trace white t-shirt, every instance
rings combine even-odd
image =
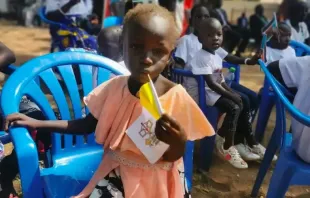
[[[199,41],[197,36],[192,33],[193,34],[185,35],[179,39],[175,53],[175,56],[182,59],[185,63],[185,64],[189,63],[196,53],[197,52],[201,49],[202,49],[202,45]],[[223,60],[228,54],[223,48],[219,48],[216,52]]]
[[[72,7],[66,14],[67,15],[81,15],[85,17],[90,14],[92,13],[93,5],[93,4],[92,0],[81,0],[81,1]],[[59,9],[64,5],[70,1],[71,0],[46,0],[46,13],[53,11],[55,11]]]
[[[288,87],[297,87],[298,91],[296,95],[293,103],[295,107],[305,114],[310,115],[310,83],[309,85],[310,79],[310,56],[306,56],[302,57],[298,57],[287,59],[281,59],[279,62],[279,66],[283,79],[285,83]],[[300,123],[294,119],[292,119],[293,144],[293,147],[298,155],[306,162],[310,163],[310,128]]]
[[[266,49],[266,65],[267,65],[272,62],[285,58],[289,58],[296,57],[296,55],[295,51],[292,47],[288,46],[287,48],[282,50],[278,49],[275,49],[267,46]]]
[[[298,42],[304,43],[306,39],[308,39],[310,35],[309,36],[309,32],[307,26],[305,22],[300,22],[299,25],[299,32],[297,32],[295,28],[293,28],[290,22],[290,20],[286,20],[286,22],[291,28],[291,39]]]
[[[185,67],[186,70],[190,70],[195,75],[206,75],[211,74],[214,81],[218,82],[220,84],[225,81],[222,72],[222,70],[223,54],[219,54],[216,52],[213,54],[202,49],[200,49],[195,55],[191,61]],[[183,84],[187,91],[198,104],[198,100],[199,102],[198,85],[196,79],[192,78],[184,78],[184,82]],[[206,104],[210,106],[213,106],[216,102],[221,96],[221,95],[210,89],[206,83],[205,82],[206,100]],[[227,56],[227,51],[226,54]]]

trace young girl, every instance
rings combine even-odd
[[[278,31],[277,35],[276,32],[271,39],[267,44],[266,51],[266,65],[267,65],[272,62],[285,58],[296,57],[295,50],[291,47],[289,45],[291,34],[291,28],[285,23],[282,22],[278,24]]]
[[[104,145],[105,152],[102,161],[90,182],[86,187],[77,197],[88,197],[91,193],[93,197],[115,197],[138,198],[142,197],[175,198],[188,197],[190,196],[185,188],[184,176],[181,169],[182,162],[181,158],[184,153],[186,140],[193,140],[214,134],[212,127],[196,104],[182,87],[171,82],[160,75],[171,57],[171,53],[175,46],[176,40],[179,36],[174,19],[169,11],[159,6],[152,4],[143,4],[136,7],[128,12],[125,16],[123,34],[124,42],[123,51],[125,63],[132,75],[116,77],[107,82],[100,85],[91,93],[84,100],[90,112],[85,118],[69,121],[43,121],[35,120],[21,114],[15,114],[7,116],[7,123],[11,123],[11,126],[22,126],[30,128],[42,128],[69,134],[82,134],[95,132],[97,142]],[[139,98],[139,89],[143,84],[148,82],[148,74],[152,79],[165,113],[156,123],[155,131],[157,138],[170,146],[160,160],[153,165],[149,163],[135,144],[127,135],[126,131],[136,119],[141,115],[142,109]]]
[[[216,145],[219,155],[237,168],[248,168],[247,163],[242,159],[249,160],[257,160],[264,155],[265,148],[255,141],[252,131],[252,125],[250,119],[250,107],[245,103],[244,94],[240,95],[228,87],[225,82],[222,73],[222,64],[223,58],[216,53],[222,43],[223,38],[222,27],[219,21],[213,18],[202,21],[198,34],[199,41],[202,43],[202,49],[197,52],[186,68],[192,71],[196,75],[204,75],[206,83],[206,99],[207,105],[217,107],[221,112],[226,114],[222,127],[218,131],[218,135],[216,138]],[[194,79],[191,83],[188,78],[186,85],[190,94],[195,96],[198,95],[197,83]],[[257,63],[258,55],[250,59],[245,59],[247,64],[253,64]],[[240,64],[242,60],[235,58],[236,64]],[[197,86],[193,86],[195,82]]]

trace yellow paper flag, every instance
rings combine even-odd
[[[153,83],[150,77],[149,75],[149,82],[141,86],[139,93],[141,105],[157,120],[160,118],[163,113],[163,111],[157,94]]]

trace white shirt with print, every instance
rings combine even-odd
[[[295,107],[305,114],[310,115],[310,56],[305,56],[303,57],[298,57],[287,59],[281,59],[279,62],[279,66],[283,79],[285,83],[288,87],[297,87],[298,91],[296,95],[293,103]],[[306,162],[310,163],[310,127],[306,126],[294,119],[292,119],[293,144],[293,147],[298,155]]]
[[[200,49],[195,55],[191,61],[185,67],[186,70],[190,70],[195,75],[212,75],[213,80],[220,84],[225,81],[222,72],[222,67],[223,59],[228,53],[223,49],[218,52],[217,51],[213,54],[205,50]],[[183,84],[187,91],[198,104],[198,100],[199,102],[198,85],[196,79],[192,78],[184,78],[184,82]],[[205,82],[206,101],[206,105],[213,106],[216,102],[221,96],[221,95],[210,89]],[[226,52],[226,55],[223,53]]]
[[[290,22],[290,20],[286,20],[286,22],[291,28],[291,40],[293,40],[299,42],[304,43],[306,39],[308,39],[310,35],[309,36],[309,32],[307,26],[305,22],[300,22],[299,25],[299,31],[297,32],[295,28],[293,28]]]
[[[284,58],[289,58],[296,57],[296,55],[295,51],[292,47],[288,46],[287,48],[282,50],[273,48],[267,46],[266,49],[266,65],[267,65],[272,62],[277,61]]]

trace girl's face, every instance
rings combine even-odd
[[[147,16],[144,18],[138,19],[137,21],[128,23],[124,30],[123,54],[125,63],[131,73],[131,77],[132,77],[140,83],[144,83],[148,82],[148,74],[153,79],[157,78],[164,69],[169,61],[170,56],[172,51],[174,47],[176,37],[171,33],[173,26],[169,21],[159,16]]]
[[[197,30],[200,25],[200,23],[204,20],[208,18],[210,18],[210,16],[209,12],[207,8],[203,6],[202,6],[198,8],[197,9],[194,13],[192,17],[191,15],[192,25],[195,30]]]

